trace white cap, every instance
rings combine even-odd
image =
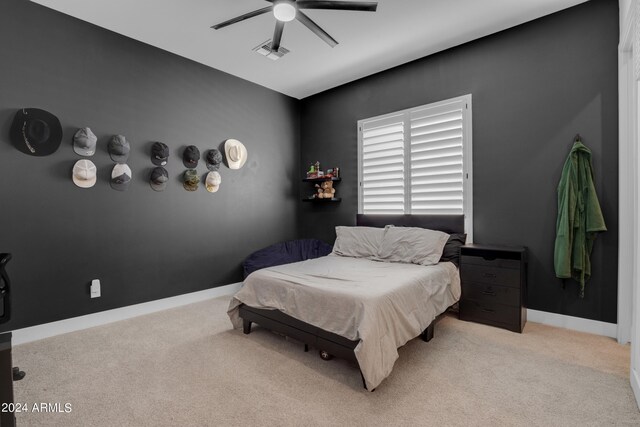
[[[89,160],[80,160],[75,163],[73,168],[72,177],[73,182],[79,187],[84,188],[89,188],[95,185],[97,177],[97,169],[94,163]]]
[[[245,147],[240,141],[233,139],[228,139],[225,143],[225,153],[227,160],[228,165],[230,169],[240,169],[245,163],[247,159],[248,155],[247,151]]]
[[[207,191],[211,193],[217,192],[221,183],[221,176],[217,171],[213,171],[208,173],[206,177],[205,184]]]

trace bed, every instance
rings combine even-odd
[[[457,268],[452,262],[440,262],[434,265],[417,265],[330,254],[324,257],[258,270],[247,277],[242,288],[231,300],[228,313],[234,326],[249,335],[252,322],[305,343],[305,351],[310,346],[318,348],[325,359],[335,356],[354,361],[358,366],[366,389],[372,391],[389,375],[398,356],[397,349],[419,335],[427,342],[433,337],[436,318],[458,300],[460,295],[460,281]],[[420,215],[357,215],[357,226],[383,228],[388,225],[439,230],[449,234],[464,233],[463,216]]]

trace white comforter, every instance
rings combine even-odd
[[[242,328],[242,322],[238,314],[238,307],[242,303],[255,308],[277,309],[297,319],[352,340],[361,340],[354,352],[368,388],[372,391],[389,375],[398,356],[397,348],[419,335],[436,317],[460,298],[460,281],[457,269],[452,263],[446,262],[431,266],[371,261],[366,259],[330,255],[325,257],[258,270],[248,276],[239,292],[232,298],[228,313],[235,328]]]

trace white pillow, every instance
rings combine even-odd
[[[382,261],[409,263],[425,265],[433,265],[438,263],[442,255],[444,247],[449,237],[449,234],[439,231],[415,227],[388,227],[386,231],[378,252],[378,259]]]
[[[355,227],[343,226],[336,226],[335,228],[337,237],[334,246],[332,254],[349,257],[368,258],[375,259],[378,255],[378,251],[385,232],[384,228],[353,226]]]

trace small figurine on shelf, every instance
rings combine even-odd
[[[309,171],[307,171],[307,179],[310,179],[317,178],[317,170],[316,170],[314,165],[312,164],[310,167]]]
[[[320,162],[318,161],[316,161],[315,164],[315,170],[316,172],[320,172],[321,170],[320,166]]]
[[[328,199],[332,199],[334,196],[336,191],[333,187],[333,182],[330,180],[324,181],[320,184],[316,184],[317,192],[317,198],[324,199],[324,198]]]

